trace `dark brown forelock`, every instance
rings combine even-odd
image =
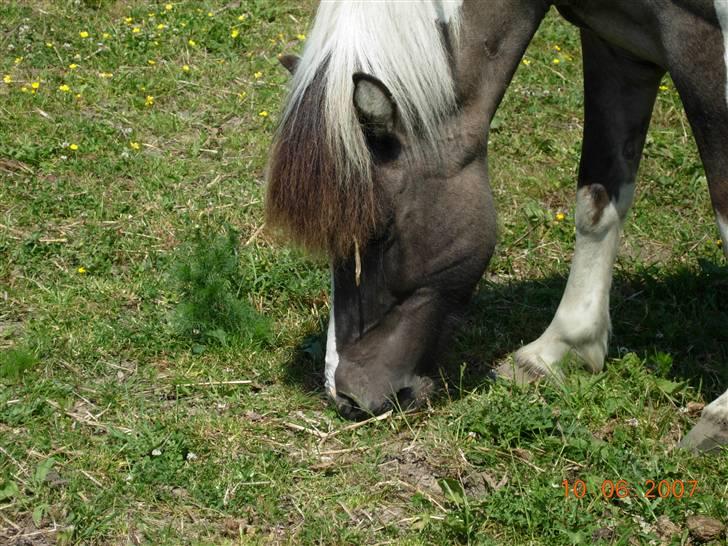
[[[381,194],[373,180],[364,173],[341,172],[341,166],[329,145],[324,110],[326,102],[325,81],[320,72],[303,95],[297,109],[284,119],[274,140],[268,172],[266,207],[266,220],[269,227],[282,231],[295,243],[314,253],[325,253],[334,261],[351,255],[355,240],[363,248],[381,224],[384,215]]]

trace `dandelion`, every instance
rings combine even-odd
[[[267,118],[269,115],[269,114],[266,110],[259,112],[259,116],[263,118]]]
[[[555,57],[552,61],[552,63],[556,65],[560,64],[560,59],[556,58]]]
[[[164,7],[166,11],[171,11],[173,9],[173,5],[170,3],[166,3]]]
[[[145,101],[145,106],[150,107],[154,105],[154,97],[150,95],[147,95]]]
[[[152,59],[150,59],[147,61],[148,65],[153,66],[156,64],[156,61]]]
[[[208,18],[209,17],[213,17],[214,16],[213,11],[212,13],[211,11],[207,13]]]
[[[190,66],[186,64],[182,66],[182,71],[185,72],[189,72],[190,70]]]
[[[5,74],[3,78],[4,83],[7,84],[11,84],[13,81],[12,76],[8,74]]]
[[[668,86],[664,85],[660,85],[659,88],[659,90],[664,92],[669,90]]]
[[[135,150],[136,151],[140,150],[140,143],[135,141],[131,141],[129,145],[131,149]]]
[[[21,57],[17,57],[14,59],[14,63],[15,65],[19,65],[23,60],[23,59],[22,55]]]
[[[560,46],[555,44],[553,49],[558,52],[560,52],[562,50]]]
[[[195,47],[197,44],[193,39],[189,39],[188,42],[188,43],[191,47]]]
[[[239,30],[234,28],[234,29],[231,30],[231,38],[237,38],[239,35]]]
[[[131,17],[126,17],[125,16],[124,21],[127,24],[131,24],[133,22],[133,18]]]
[[[40,82],[36,81],[31,83],[31,88],[35,91],[37,91],[40,87]]]
[[[562,222],[565,218],[566,217],[564,213],[562,212],[558,212],[555,216],[555,221],[558,222]]]
[[[166,27],[166,25],[162,23],[161,23],[156,26],[157,30],[164,30]]]
[[[88,273],[85,267],[81,266],[82,267],[78,267],[77,272],[77,273],[82,274]]]
[[[46,42],[45,44],[47,48],[52,48],[54,47],[53,43],[49,42]]]
[[[86,31],[81,31],[80,30],[79,35],[82,39],[85,39],[89,37],[89,33]]]
[[[524,58],[522,61],[522,62],[525,66],[529,66],[531,63],[532,62],[528,59]]]
[[[258,71],[254,73],[254,77],[255,79],[259,79],[263,76],[262,72]]]
[[[78,64],[74,63],[72,63],[67,67],[71,70],[76,70],[78,68]]]
[[[68,146],[70,150],[74,151],[78,151],[79,147],[79,145],[75,143],[72,143]]]
[[[70,88],[67,84],[63,84],[58,87],[58,90],[65,93],[70,92]]]
[[[102,34],[102,38],[105,39],[109,39],[111,38],[111,34],[105,32]]]
[[[132,28],[132,33],[137,34],[141,32],[141,28],[137,26],[136,26]]]
[[[238,20],[241,21],[243,21],[248,17],[244,14],[240,14],[242,15],[238,16]]]
[[[297,39],[300,41],[304,41],[306,39],[306,35],[301,33],[297,35]]]

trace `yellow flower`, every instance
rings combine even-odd
[[[14,59],[14,63],[15,65],[19,65],[22,61],[23,59],[22,55],[21,57],[17,57]]]
[[[134,150],[140,150],[140,146],[139,142],[133,141],[128,145]]]
[[[150,107],[154,105],[154,97],[150,95],[147,95],[145,101],[145,105],[148,107]]]
[[[247,95],[247,93],[243,91],[244,92],[239,92],[237,96],[238,96],[239,99],[244,100]]]
[[[59,86],[58,90],[62,92],[70,92],[70,88],[67,84],[63,84]]]
[[[237,38],[239,35],[239,30],[234,28],[234,29],[231,30],[231,37],[233,38]]]
[[[111,34],[105,32],[102,34],[102,38],[107,39],[111,38]]]
[[[85,39],[89,37],[89,33],[86,31],[81,31],[80,30],[79,35],[82,39]]]
[[[182,66],[182,70],[185,72],[189,72],[190,70],[190,66],[186,64]]]
[[[566,216],[565,215],[565,214],[561,212],[557,212],[555,216],[555,221],[560,222],[564,220]]]
[[[108,79],[113,77],[113,73],[107,72],[99,72],[99,77],[103,79]]]
[[[23,85],[21,88],[21,91],[25,93],[27,93],[29,90],[27,86]]]
[[[11,75],[7,74],[5,76],[4,74],[3,80],[5,84],[11,84],[13,81]]]
[[[132,28],[132,32],[136,34],[141,32],[141,28],[137,26],[136,26]]]
[[[532,62],[528,59],[524,58],[522,61],[522,62],[525,66],[529,66],[531,63]]]
[[[77,151],[79,148],[78,144],[72,143],[70,144],[69,145],[69,149],[73,151]]]
[[[254,73],[254,77],[255,79],[259,79],[263,76],[262,72],[259,71]]]
[[[265,118],[266,118],[270,115],[269,114],[266,110],[259,112],[259,116]]]
[[[82,95],[80,94],[76,94],[75,97],[76,99],[80,100],[82,97]]]
[[[133,22],[133,18],[131,17],[125,17],[124,20],[126,24],[131,24]]]
[[[153,18],[157,15],[153,12],[149,12],[148,14],[148,18]]]
[[[69,65],[69,69],[74,70],[78,68],[78,65],[76,63],[72,63]]]
[[[80,267],[78,267],[77,272],[80,274],[84,274],[88,271],[82,266]]]
[[[719,240],[716,240],[716,243],[718,247],[722,247],[723,245],[723,241],[721,239],[717,239]]]
[[[207,15],[208,17],[212,17],[214,16],[213,12],[208,12]]]
[[[49,42],[46,42],[46,47],[51,48],[55,47],[54,46],[53,43]]]
[[[173,9],[173,5],[170,3],[168,3],[164,5],[166,11],[171,11]]]
[[[552,61],[552,63],[556,65],[561,63],[560,59],[556,58],[555,57]]]
[[[306,39],[306,35],[301,33],[297,35],[297,39],[300,41],[304,41]]]
[[[157,30],[162,30],[166,28],[166,25],[162,23],[161,23],[156,26]]]
[[[40,86],[40,82],[35,81],[37,82],[31,82],[31,88],[34,90],[38,90]]]
[[[193,39],[189,39],[188,42],[189,45],[193,47],[195,47],[197,45],[195,41]]]
[[[664,85],[660,85],[662,86],[659,86],[659,90],[662,91],[667,91],[669,90],[668,86]]]
[[[554,45],[554,50],[560,52],[562,50],[560,46],[558,45]]]
[[[238,16],[238,20],[241,21],[243,21],[248,17],[244,14],[240,14],[242,15]]]
[[[153,66],[157,63],[155,62],[157,61],[150,59],[147,61],[148,65]]]

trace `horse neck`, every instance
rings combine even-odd
[[[464,0],[463,5],[462,24],[458,50],[454,55],[453,71],[461,108],[459,114],[452,119],[446,128],[446,133],[460,135],[464,142],[472,141],[476,145],[484,146],[491,121],[527,47],[549,8],[548,0],[497,0],[489,4],[489,9],[484,10],[481,0]]]

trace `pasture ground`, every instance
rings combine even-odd
[[[726,536],[699,529],[699,515],[725,522],[728,517],[728,452],[707,458],[673,450],[677,441],[696,420],[701,406],[728,384],[728,275],[713,220],[703,171],[676,92],[668,79],[660,93],[617,269],[612,304],[614,331],[606,372],[595,377],[575,369],[564,392],[545,385],[522,389],[488,379],[487,370],[545,329],[559,300],[573,245],[573,198],[582,120],[579,45],[577,31],[552,13],[535,38],[494,123],[490,148],[492,183],[499,211],[500,246],[442,368],[442,395],[418,413],[391,416],[356,427],[340,419],[324,399],[321,380],[328,308],[326,265],[283,246],[262,229],[262,172],[288,78],[275,55],[300,50],[314,6],[309,1],[175,2],[7,0],[0,3],[0,323],[0,544],[529,544],[723,544]],[[242,306],[242,323],[181,328],[179,302],[199,294],[217,268],[225,269],[216,289],[196,299]],[[683,497],[647,498],[650,480],[686,484]],[[221,243],[219,256],[210,237],[227,225],[237,229],[238,254]],[[605,499],[599,490],[622,479],[631,486],[629,497]],[[586,496],[565,498],[563,481],[586,483]],[[185,264],[198,272],[181,285],[179,271]],[[196,250],[188,246],[198,232],[203,241]]]

